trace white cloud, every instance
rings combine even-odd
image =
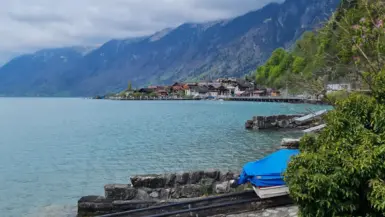
[[[173,27],[185,22],[201,22],[232,17],[257,9],[272,1],[283,1],[281,0],[32,0],[1,0],[0,5],[0,62],[22,52],[29,52],[39,49],[51,47],[59,47],[73,45],[81,45],[100,44],[111,38],[117,38],[138,36],[152,33],[167,27]]]

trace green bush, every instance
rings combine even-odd
[[[315,217],[350,216],[385,216],[385,164],[385,105],[378,103],[374,97],[357,94],[353,94],[346,99],[338,102],[334,110],[327,115],[327,128],[315,137],[307,136],[301,140],[300,149],[301,153],[291,161],[286,172],[285,179],[290,189],[291,196],[300,207],[301,216]]]
[[[335,105],[337,102],[338,101],[345,99],[349,96],[349,92],[344,90],[339,90],[341,91],[334,91],[326,94],[325,101],[333,105]]]
[[[347,8],[340,7],[337,14],[327,26],[325,32],[330,34],[325,46],[336,48],[336,53],[329,52],[327,56],[334,60],[336,65],[349,64],[349,69],[359,74],[359,78],[365,82],[371,91],[370,95],[355,93],[346,95],[342,93],[335,93],[328,95],[334,102],[334,110],[328,113],[326,117],[327,126],[318,136],[305,136],[300,142],[300,154],[292,159],[289,164],[285,176],[285,180],[290,190],[290,195],[299,206],[300,216],[307,217],[363,216],[368,217],[385,216],[385,68],[385,30],[383,22],[385,21],[385,4],[383,0],[354,0],[352,1],[343,1],[342,5]]]

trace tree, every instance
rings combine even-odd
[[[293,56],[282,48],[278,48],[273,52],[271,56],[264,65],[258,68],[256,74],[256,83],[262,85],[278,88],[282,88],[285,84],[283,79],[287,74],[291,67],[291,64],[293,60]]]
[[[157,93],[153,92],[152,92],[147,96],[152,97],[157,97],[158,96]]]
[[[291,92],[298,92],[306,90],[308,92],[318,92],[316,91],[308,91],[309,83],[319,82],[319,76],[315,76],[315,74],[319,68],[321,68],[322,63],[321,59],[322,55],[317,55],[319,51],[319,42],[320,44],[319,36],[312,32],[305,32],[301,38],[301,39],[296,42],[291,52],[285,51],[282,47],[275,50],[265,64],[257,69],[256,75],[256,83],[276,88],[282,88],[288,86]]]
[[[349,74],[354,73],[361,77],[362,79],[373,92],[369,95],[354,93],[343,99],[337,100],[333,111],[329,112],[326,118],[327,127],[319,135],[305,136],[300,143],[300,154],[292,159],[285,174],[285,180],[290,190],[290,194],[294,201],[299,205],[300,215],[306,217],[363,216],[385,216],[385,83],[384,55],[385,31],[382,22],[385,18],[385,6],[383,0],[358,0],[349,5],[343,2],[337,13],[321,32],[322,36],[319,51],[324,55],[323,61],[332,67],[331,73],[335,73],[340,67],[346,69],[345,73]]]
[[[135,98],[138,98],[142,96],[143,94],[139,92],[135,92],[131,95]]]
[[[132,90],[132,85],[131,81],[128,82],[128,86],[127,90],[130,91]]]

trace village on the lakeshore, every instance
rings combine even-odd
[[[128,81],[128,88],[119,93],[115,94],[108,94],[104,96],[95,96],[96,99],[130,100],[143,99],[143,100],[150,99],[184,99],[199,100],[203,99],[210,100],[232,98],[257,98],[261,97],[268,98],[276,98],[289,97],[287,90],[279,90],[272,88],[260,87],[253,81],[243,78],[220,78],[213,81],[189,82],[176,82],[171,85],[150,85],[146,87],[135,89],[131,87],[131,83]],[[331,91],[346,90],[351,90],[350,84],[329,84],[327,88]],[[313,99],[315,96],[297,95],[292,97],[298,97],[309,99]]]
[[[254,82],[239,78],[222,78],[214,81],[194,82],[176,82],[171,85],[151,85],[143,88],[137,89],[128,88],[120,93],[115,95],[106,96],[106,98],[112,99],[116,99],[159,98],[173,98],[177,99],[181,98],[190,99],[215,99],[219,97],[242,96],[246,97],[261,96],[280,96],[280,91],[270,88],[257,88]]]

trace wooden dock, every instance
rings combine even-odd
[[[303,103],[310,104],[323,104],[325,103],[320,100],[314,100],[301,98],[291,97],[219,97],[219,99],[222,99],[228,101],[246,101],[263,102],[267,102],[286,103],[294,103],[299,104]]]

